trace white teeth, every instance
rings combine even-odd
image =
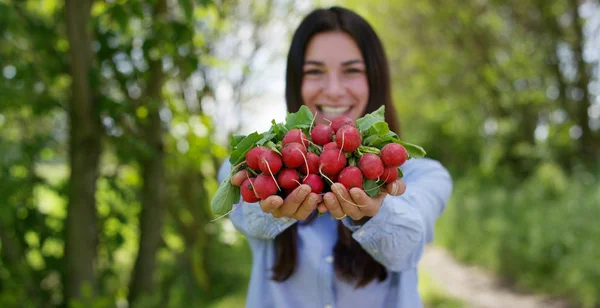
[[[333,107],[329,106],[321,106],[321,109],[326,116],[331,117],[336,117],[341,115],[346,112],[350,109],[350,106]]]

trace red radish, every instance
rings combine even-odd
[[[309,144],[309,140],[308,138],[301,129],[295,128],[290,130],[289,130],[283,138],[282,141],[282,145],[285,145],[289,143],[295,142],[300,143],[306,147],[307,149]]]
[[[320,170],[325,174],[329,176],[337,175],[342,169],[346,166],[347,160],[344,154],[338,151],[334,150],[325,150],[320,156]]]
[[[248,151],[246,155],[246,161],[249,167],[255,170],[260,170],[259,165],[259,159],[263,152],[269,150],[267,147],[263,146],[257,146]]]
[[[314,153],[308,151],[307,155],[308,169],[309,167],[308,173],[306,169],[306,164],[303,164],[303,165],[299,167],[300,172],[304,174],[313,173],[318,173],[318,171],[320,163],[320,159],[318,155]]]
[[[331,126],[335,134],[342,126],[349,125],[355,127],[356,127],[356,125],[353,119],[349,117],[345,116],[340,116],[332,121]]]
[[[388,143],[381,149],[380,154],[381,158],[383,162],[386,167],[398,167],[402,165],[408,158],[408,154],[405,148],[401,144],[395,143]]]
[[[334,132],[331,126],[324,124],[318,124],[312,129],[311,134],[312,141],[316,144],[322,146],[332,141],[333,135],[334,137]]]
[[[386,183],[391,183],[395,181],[398,177],[398,167],[386,167],[380,179]]]
[[[272,176],[268,174],[262,173],[257,176],[254,182],[254,190],[257,196],[262,200],[266,199],[268,197],[276,194],[278,190],[277,185]]]
[[[282,160],[280,155],[276,152],[270,149],[263,152],[259,159],[259,168],[263,173],[270,174],[276,174],[282,167]]]
[[[285,168],[278,174],[277,181],[282,188],[287,189],[291,189],[295,188],[300,185],[299,184],[300,176],[297,170],[289,168]]]
[[[305,184],[309,185],[311,188],[311,192],[318,194],[321,194],[324,188],[324,183],[322,178],[316,174],[309,174],[304,178],[302,183]]]
[[[339,174],[338,178],[338,182],[345,186],[347,190],[355,187],[363,189],[363,175],[358,167],[352,166],[348,166],[343,169]]]
[[[382,161],[378,155],[371,153],[366,153],[360,158],[359,163],[359,167],[363,174],[366,179],[374,180],[378,178],[382,175],[384,170],[384,166]]]
[[[255,179],[253,176],[252,178],[248,178],[242,183],[241,188],[241,193],[242,197],[245,202],[252,203],[260,201],[254,190],[254,185]]]
[[[306,156],[307,152],[305,147],[301,144],[297,142],[292,142],[285,145],[282,150],[282,160],[285,166],[291,168],[297,168],[301,166],[306,164]]]
[[[337,175],[333,175],[329,176],[329,178],[333,183],[337,183],[338,181],[339,174],[335,174]]]
[[[335,141],[331,141],[333,142],[330,142],[324,145],[323,150],[327,150],[331,149],[335,150],[339,150],[339,147],[338,147],[336,142]]]
[[[349,125],[345,125],[338,130],[336,134],[336,142],[339,148],[340,148],[345,152],[352,152],[359,148],[362,141],[362,137],[358,129],[354,127]]]

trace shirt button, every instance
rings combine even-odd
[[[328,304],[323,307],[325,308],[333,308],[333,306],[329,304]]]
[[[326,262],[331,263],[333,263],[334,258],[332,257],[334,256],[328,256],[325,258]]]
[[[363,232],[362,230],[358,232],[357,235],[358,237],[362,237],[364,234],[364,230]]]

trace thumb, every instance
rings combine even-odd
[[[251,176],[247,170],[241,170],[234,175],[232,176],[231,181],[232,185],[237,186],[241,186],[246,179]]]
[[[406,183],[401,179],[397,179],[397,180],[393,182],[386,185],[386,189],[387,193],[393,196],[398,196],[403,194],[406,190]]]

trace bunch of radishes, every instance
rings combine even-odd
[[[381,150],[379,154],[371,153],[355,153],[361,145],[362,137],[353,120],[347,117],[338,117],[330,125],[318,124],[309,132],[310,138],[300,129],[296,128],[287,132],[282,141],[282,149],[280,153],[275,149],[271,149],[265,146],[256,146],[249,151],[246,156],[246,162],[251,172],[256,177],[248,177],[241,186],[242,199],[247,202],[256,202],[272,195],[279,194],[285,198],[289,193],[302,184],[308,184],[314,193],[321,194],[326,186],[339,182],[349,190],[354,187],[363,188],[363,181],[368,180],[378,180],[385,183],[394,182],[398,177],[398,169],[408,158],[408,153],[404,147],[397,143],[387,143]],[[356,155],[358,159],[358,164],[349,164],[347,156]],[[311,143],[317,148],[315,152],[309,151]]]
[[[379,194],[381,186],[394,181],[403,174],[399,168],[410,157],[421,157],[426,153],[418,146],[401,141],[395,133],[390,131],[383,118],[384,107],[356,121],[347,117],[338,117],[329,124],[313,125],[314,117],[304,105],[297,113],[288,114],[285,124],[274,122],[270,130],[262,134],[254,133],[247,136],[233,136],[231,142],[233,149],[230,161],[234,166],[228,178],[222,182],[211,204],[214,213],[221,214],[230,210],[233,204],[239,202],[239,195],[246,202],[257,202],[273,195],[278,195],[284,198],[303,183],[309,185],[315,194],[322,194],[328,191],[333,183],[339,182],[349,190],[355,187],[362,189],[371,196]],[[247,170],[248,177],[239,188],[230,184],[231,176],[243,169]]]

